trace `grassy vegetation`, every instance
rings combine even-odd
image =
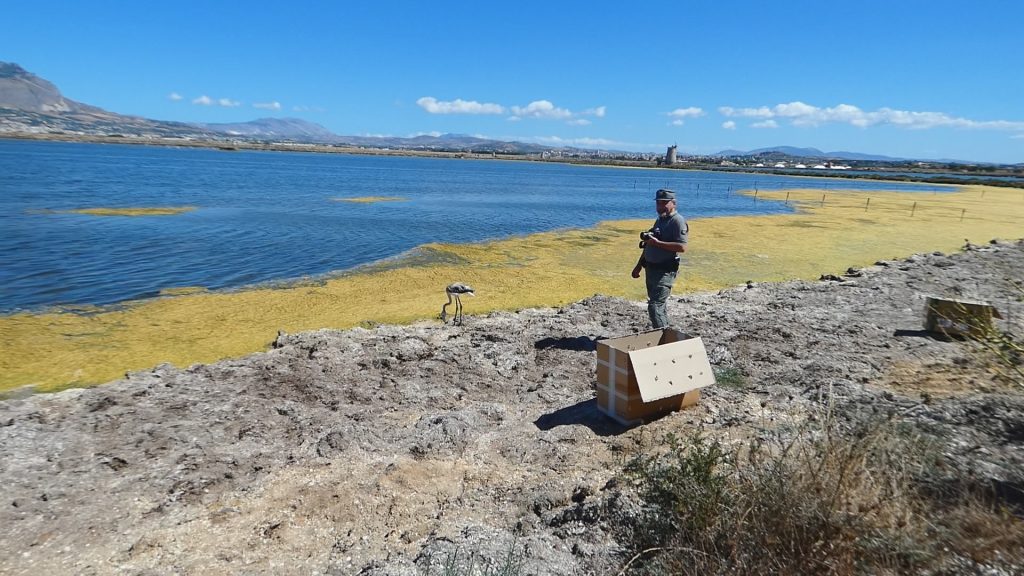
[[[467,555],[457,548],[445,558],[445,562],[438,576],[517,576],[522,574],[524,561],[525,550],[519,548],[517,542],[513,542],[505,556],[499,561],[495,563],[490,563],[483,559],[474,551]],[[424,576],[431,576],[435,575],[429,564]]]
[[[987,328],[981,341],[981,346],[990,363],[992,371],[998,380],[1017,385],[1024,388],[1024,338],[1010,327],[1005,330],[1000,330],[992,323]],[[1016,302],[1024,302],[1024,284],[1008,279],[1016,293]]]
[[[728,367],[714,367],[715,379],[715,383],[720,386],[742,390],[748,387],[748,382],[742,370],[737,367],[732,366]]]
[[[637,257],[636,232],[650,226],[650,219],[603,223],[593,228],[545,233],[492,242],[460,245],[433,244],[422,247],[397,266],[395,260],[321,280],[227,292],[204,292],[98,309],[0,315],[0,390],[32,384],[44,391],[91,385],[122,377],[126,371],[147,369],[165,361],[181,367],[263,351],[281,329],[287,332],[388,323],[402,323],[435,318],[445,300],[444,286],[459,280],[477,288],[477,297],[467,304],[467,314],[566,304],[598,293],[638,300],[646,299],[643,282],[628,277]],[[690,244],[676,292],[719,289],[752,280],[817,279],[822,273],[841,273],[849,268],[924,251],[956,251],[967,237],[977,242],[995,237],[1018,238],[1024,215],[1024,195],[1019,190],[966,188],[957,193],[929,194],[807,190],[758,193],[758,201],[786,199],[799,210],[794,214],[692,220]]]
[[[1003,332],[993,331],[983,342],[984,349],[991,355],[993,362],[993,370],[999,379],[1024,387],[1024,341],[1011,332]]]
[[[965,478],[948,478],[942,467],[941,441],[912,427],[891,422],[871,422],[843,433],[833,423],[816,430],[804,429],[788,437],[780,435],[738,447],[727,447],[718,441],[697,435],[681,440],[669,437],[665,454],[637,456],[626,468],[644,504],[642,512],[621,528],[621,539],[631,545],[621,574],[864,574],[957,573],[973,563],[987,564],[1011,570],[1024,567],[1024,521],[998,502],[989,491]]]
[[[1024,387],[1024,341],[1016,331],[1017,327],[1007,321],[1004,328],[1000,328],[995,319],[1000,317],[997,308],[980,303],[966,303],[954,300],[933,304],[930,309],[933,325],[932,330],[943,337],[963,340],[972,346],[980,363],[992,375],[994,382]],[[1015,302],[1024,302],[1024,285],[1013,279],[1005,278],[1011,293],[1016,293]]]

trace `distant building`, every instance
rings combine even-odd
[[[676,163],[677,145],[673,145],[668,147],[665,157],[665,165],[672,165]]]

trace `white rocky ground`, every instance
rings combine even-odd
[[[422,574],[431,566],[435,573],[457,551],[499,562],[511,549],[522,555],[526,574],[614,574],[625,560],[612,528],[624,510],[613,505],[622,487],[614,479],[630,456],[671,432],[698,430],[738,443],[767,428],[800,422],[831,404],[839,418],[852,421],[882,412],[913,420],[950,438],[943,455],[951,469],[969,470],[1020,503],[1024,457],[1024,390],[993,382],[977,352],[968,343],[935,339],[921,333],[925,295],[958,296],[994,302],[1018,335],[1024,332],[1024,305],[1010,284],[1024,277],[1024,243],[979,246],[953,255],[929,254],[887,262],[833,280],[752,285],[673,298],[669,310],[681,328],[703,338],[716,369],[744,376],[745,385],[708,387],[698,406],[631,429],[619,427],[596,410],[594,399],[595,340],[647,329],[644,305],[599,295],[566,307],[467,317],[463,327],[424,322],[412,325],[281,335],[268,352],[186,369],[162,366],[95,388],[0,401],[0,574]]]

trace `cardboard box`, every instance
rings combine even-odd
[[[673,329],[660,329],[597,342],[597,403],[600,410],[622,424],[631,425],[696,404],[700,396],[700,389],[714,383],[714,375],[701,338],[691,338]]]
[[[925,330],[943,335],[981,338],[994,329],[992,318],[1002,318],[997,309],[987,303],[974,301],[933,297],[926,297]]]

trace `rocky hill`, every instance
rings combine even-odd
[[[113,113],[94,106],[80,103],[64,97],[55,85],[27,71],[14,63],[0,62],[0,133],[105,135],[120,135],[183,138],[216,138],[218,134],[189,124],[157,121]]]
[[[139,138],[144,139],[182,139],[208,141],[268,141],[420,150],[493,152],[513,154],[524,154],[555,150],[551,147],[515,142],[506,142],[455,134],[415,136],[410,138],[394,137],[344,136],[336,134],[316,123],[294,118],[263,118],[246,122],[204,124],[163,121],[118,114],[65,98],[54,84],[29,72],[17,64],[0,61],[0,134],[20,134]]]
[[[745,151],[730,149],[718,152],[715,156],[732,157],[755,157],[787,159],[824,159],[855,160],[885,162],[898,162],[906,159],[885,156],[842,151],[823,152],[815,148],[805,148],[785,146],[776,146]]]
[[[64,98],[55,85],[28,72],[16,64],[0,62],[0,106],[38,113],[62,113],[71,112],[104,113],[101,109],[89,106]]]
[[[294,118],[262,118],[248,122],[205,124],[198,125],[206,129],[231,136],[285,140],[292,139],[307,142],[339,142],[340,138],[322,126],[314,123]]]

